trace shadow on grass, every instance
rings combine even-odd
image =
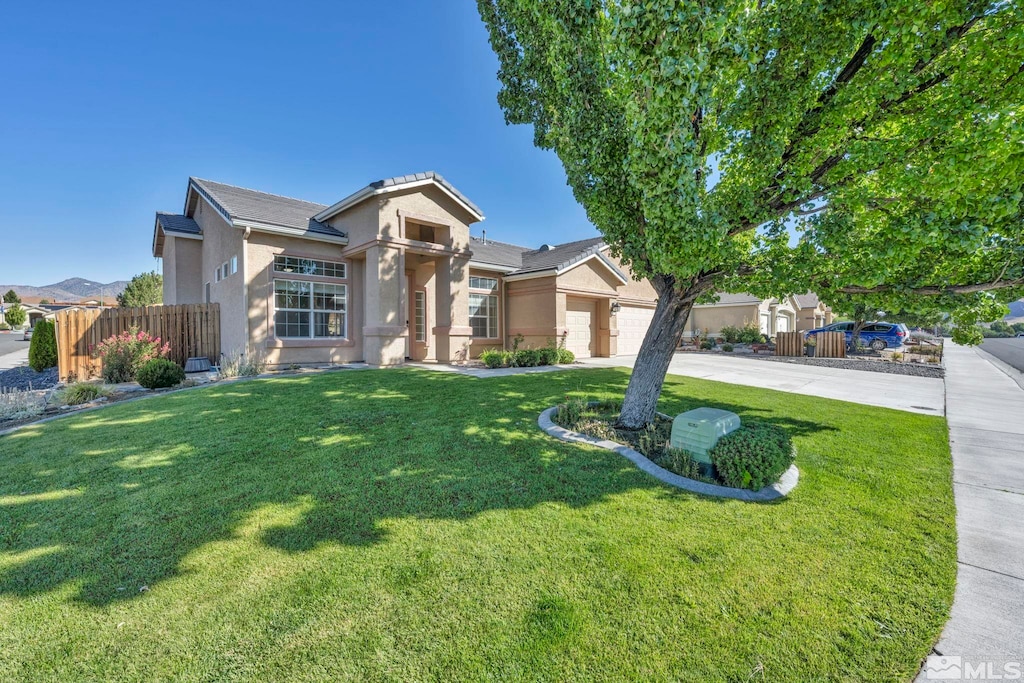
[[[628,375],[617,370],[527,375],[481,380],[424,371],[348,372],[261,381],[176,394],[35,427],[0,439],[0,593],[27,596],[75,586],[75,599],[94,606],[138,596],[140,588],[179,575],[186,555],[209,543],[237,537],[251,516],[268,506],[304,505],[294,524],[268,524],[254,535],[259,544],[294,554],[332,543],[360,548],[387,541],[386,519],[467,519],[486,511],[524,509],[552,501],[578,509],[631,489],[662,487],[616,454],[555,441],[536,428],[537,413],[561,400],[567,390],[608,397],[623,393]],[[770,419],[799,435],[831,427],[796,418]],[[671,389],[666,404],[676,413],[702,403]],[[742,405],[715,404],[750,418],[762,411]]]

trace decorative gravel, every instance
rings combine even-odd
[[[0,389],[10,390],[47,389],[59,384],[58,371],[56,367],[38,372],[27,366],[21,366],[0,372]]]
[[[944,378],[944,370],[940,365],[917,363],[902,363],[871,360],[818,358],[802,357],[783,357],[767,355],[754,355],[745,357],[765,361],[782,362],[794,364],[836,368],[933,378]]]

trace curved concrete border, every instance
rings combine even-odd
[[[570,431],[555,424],[552,419],[558,407],[552,407],[542,412],[538,419],[538,426],[548,434],[563,441],[585,443],[615,452],[631,461],[641,470],[666,484],[692,492],[713,497],[731,498],[751,502],[765,502],[779,499],[789,494],[798,483],[799,472],[795,464],[788,469],[777,482],[758,491],[753,491],[710,484],[686,478],[662,468],[637,451],[625,445]]]

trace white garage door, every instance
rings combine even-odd
[[[617,315],[618,341],[618,355],[634,355],[638,353],[645,335],[653,319],[654,309],[636,307],[622,306]]]
[[[777,332],[779,333],[786,332],[790,331],[790,324],[789,317],[780,313],[777,318]]]
[[[566,325],[567,329],[566,348],[574,353],[577,358],[588,358],[593,356],[595,304],[592,300],[567,299],[566,308]]]

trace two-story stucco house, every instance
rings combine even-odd
[[[652,318],[656,295],[647,281],[637,281],[598,238],[534,249],[469,236],[471,225],[485,218],[479,208],[440,175],[430,172],[377,181],[328,206],[190,177],[182,214],[156,213],[152,254],[162,259],[165,304],[213,302],[220,304],[222,349],[227,352],[261,351],[272,365],[363,361],[376,366],[397,365],[408,359],[444,362],[462,361],[486,349],[509,347],[520,334],[524,347],[562,341],[579,357],[635,354]]]

